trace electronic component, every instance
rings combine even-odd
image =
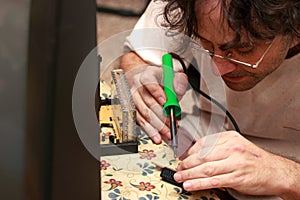
[[[174,174],[177,172],[168,168],[165,167],[163,168],[162,169],[160,176],[162,179],[164,181],[179,187],[183,188],[182,185],[182,183],[180,183],[176,182],[174,178]]]
[[[119,104],[115,104],[113,103],[112,102],[114,119],[121,133],[119,137],[121,143],[126,142],[135,141],[137,136],[136,135],[136,109],[131,94],[125,74],[123,70],[121,69],[116,69],[111,71],[112,79],[114,84],[113,85],[116,93],[113,94],[113,100],[118,98]],[[120,114],[121,112],[121,116],[119,116]]]
[[[100,132],[99,139],[100,137],[101,155],[113,155],[131,153],[138,153],[138,143],[137,138],[140,132],[136,124],[136,111],[135,107],[128,84],[125,74],[122,69],[115,69],[110,71],[111,75],[111,86],[102,80],[100,80],[100,95],[101,99],[100,104],[99,118]]]

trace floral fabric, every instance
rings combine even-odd
[[[169,147],[164,143],[157,145],[153,143],[143,132],[139,140],[139,152],[134,154],[107,156],[101,157],[100,167],[101,183],[101,199],[104,200],[153,200],[160,199],[169,200],[180,199],[207,200],[216,200],[220,199],[213,190],[209,191],[188,192],[181,190],[183,189],[168,183],[161,180],[160,174],[161,169],[155,165],[157,163],[162,166],[175,169],[178,163],[178,160],[173,158],[173,153]]]

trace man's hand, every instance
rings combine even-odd
[[[185,159],[178,165],[178,171],[174,176],[175,180],[183,183],[184,188],[188,191],[201,190],[213,188],[223,188],[221,187],[231,188],[246,194],[257,195],[276,195],[284,197],[287,199],[294,199],[292,197],[296,196],[295,199],[299,199],[299,192],[297,188],[300,188],[299,181],[300,165],[292,161],[265,151],[253,144],[238,133],[234,131],[228,131],[204,137],[197,142],[189,150]]]
[[[169,140],[170,138],[169,122],[163,114],[162,109],[163,106],[166,101],[166,97],[163,88],[163,69],[159,66],[155,66],[145,62],[134,53],[130,51],[130,53],[124,55],[121,60],[121,66],[124,70],[126,74],[127,79],[131,88],[131,92],[137,109],[137,121],[138,123],[155,143],[161,143],[162,139]],[[178,100],[185,94],[188,83],[186,75],[178,72],[174,74],[174,90],[177,94]]]

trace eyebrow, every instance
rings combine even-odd
[[[218,44],[218,47],[223,51],[233,48],[231,49],[237,49],[251,47],[253,46],[253,43],[251,42],[243,42],[233,43],[234,39],[230,41],[223,44]],[[197,33],[196,37],[211,43],[213,42],[210,41],[204,37],[198,34]]]

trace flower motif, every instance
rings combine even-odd
[[[108,181],[104,181],[104,183],[109,184],[116,184],[118,186],[123,186],[121,181],[116,181],[115,179],[111,179]]]
[[[150,163],[145,162],[144,164],[140,163],[137,163],[138,166],[142,169],[143,169],[142,174],[143,176],[147,176],[147,174],[152,174],[154,169],[155,169],[155,166],[148,164]]]
[[[178,200],[187,199],[189,199],[189,197],[191,194],[191,193],[186,191],[182,189],[180,189],[176,187],[172,189],[176,190],[175,191],[179,196]],[[212,200],[214,199],[209,199]],[[202,197],[201,198],[202,200]]]
[[[108,195],[109,198],[113,200],[130,200],[123,196],[122,195],[119,189],[115,189],[115,191],[114,189],[112,193],[111,191]]]
[[[101,160],[100,165],[100,170],[105,170],[111,165],[104,160]]]
[[[147,199],[144,197],[139,197],[139,200],[155,200],[159,199],[159,196],[155,195],[152,196],[152,194],[148,194],[146,195]]]
[[[141,155],[140,158],[143,159],[151,160],[152,158],[156,157],[156,155],[153,150],[149,150],[145,149],[141,152],[138,153]]]
[[[141,191],[145,191],[143,190],[150,191],[152,191],[150,190],[155,188],[155,187],[153,184],[152,186],[150,182],[145,182],[147,183],[143,182],[141,182],[139,183],[141,187],[138,189]]]
[[[116,181],[115,179],[111,179],[108,181],[104,181],[104,183],[109,184],[111,185],[110,189],[107,190],[110,190],[114,189],[119,186],[123,186],[121,181]]]
[[[143,182],[140,182],[139,185],[135,185],[136,189],[137,188],[141,191],[152,191],[150,190],[155,188],[155,187],[153,184],[152,186],[150,182],[145,182],[147,183]]]
[[[138,140],[139,145],[145,144],[149,144],[147,143],[151,140],[150,139],[146,133],[142,132],[141,133],[137,138],[137,142]]]

